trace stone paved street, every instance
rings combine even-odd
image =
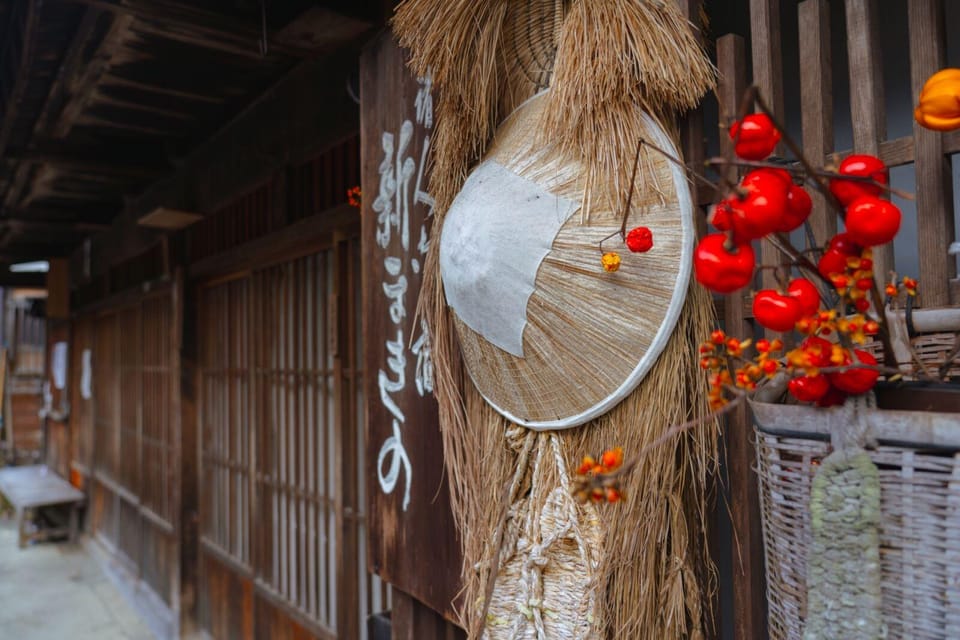
[[[15,526],[9,517],[0,515],[0,638],[7,640],[50,640],[64,638],[76,640],[152,640],[152,634],[93,559],[79,546],[66,543],[44,543],[32,545],[22,550],[17,548]]]

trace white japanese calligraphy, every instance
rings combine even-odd
[[[378,385],[381,403],[389,413],[392,424],[392,435],[385,439],[380,449],[377,462],[379,483],[384,494],[392,494],[404,475],[402,510],[406,511],[409,505],[412,479],[412,465],[402,440],[405,415],[399,403],[407,381],[407,361],[404,322],[408,316],[406,295],[409,285],[404,268],[408,258],[411,272],[419,275],[423,259],[429,248],[428,231],[425,223],[418,229],[410,229],[411,208],[419,205],[427,208],[423,221],[432,216],[435,202],[427,191],[425,170],[430,142],[430,135],[424,135],[419,164],[409,153],[414,134],[414,122],[404,119],[397,136],[390,132],[383,132],[381,143],[384,156],[379,167],[380,180],[378,193],[371,208],[377,213],[376,245],[388,251],[383,263],[386,275],[381,285],[384,296],[390,301],[389,317],[396,330],[396,338],[385,340],[386,366],[378,371]],[[421,320],[419,335],[410,347],[411,354],[416,357],[414,380],[418,394],[422,396],[433,391],[433,369],[429,336],[425,322]],[[417,80],[419,85],[414,105],[416,123],[429,131],[433,124],[432,81],[429,76]],[[416,243],[414,252],[410,251],[411,230]],[[399,239],[397,251],[390,251],[394,238]]]

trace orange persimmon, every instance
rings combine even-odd
[[[929,78],[922,89],[919,99],[919,103],[915,110],[915,119],[923,127],[938,131],[949,131],[960,129],[960,69],[952,68],[946,68],[936,73]]]

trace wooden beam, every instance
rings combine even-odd
[[[4,107],[2,124],[0,122],[0,157],[4,156],[12,133],[14,124],[30,78],[30,66],[33,56],[33,45],[38,19],[38,0],[25,0],[26,6],[25,26],[23,32],[23,44],[21,55],[14,85],[7,103]],[[11,7],[11,19],[15,19],[16,13]]]
[[[31,141],[51,124],[51,120],[57,107],[65,98],[64,94],[66,81],[82,63],[82,52],[87,47],[94,32],[100,15],[98,11],[88,9],[83,17],[48,93],[47,97],[34,126]],[[31,161],[25,161],[17,167],[4,195],[3,202],[5,207],[15,206],[21,199],[23,190],[27,185],[31,171]]]
[[[262,24],[253,23],[198,7],[193,4],[171,0],[70,0],[75,2],[135,18],[139,21],[137,30],[197,46],[258,60],[279,56],[306,57],[316,53],[316,48],[277,41],[274,34],[268,34],[266,56],[261,52],[260,43],[263,37]],[[366,23],[366,27],[374,26]]]
[[[204,95],[149,83],[141,80],[136,80],[119,76],[114,73],[104,74],[101,78],[101,87],[107,87],[112,86],[123,87],[143,92],[169,96],[179,99],[218,105],[223,104],[223,100],[217,97]]]
[[[83,234],[100,231],[110,227],[105,223],[93,223],[70,221],[54,221],[46,220],[0,217],[0,224],[5,224],[13,230],[24,234],[35,233],[59,233],[64,234],[70,232],[78,234]]]
[[[38,207],[10,209],[4,209],[0,219],[58,223],[80,223],[94,227],[108,227],[110,222],[119,210],[117,205],[103,204],[78,207]]]
[[[55,123],[48,125],[48,135],[52,138],[65,138],[89,105],[94,99],[98,83],[111,67],[117,52],[123,50],[124,43],[132,37],[130,29],[134,19],[129,16],[117,16],[113,20],[108,30],[102,39],[95,54],[88,60],[77,59],[76,64],[69,69],[61,82],[62,90],[71,96],[58,115]]]

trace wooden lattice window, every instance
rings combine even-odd
[[[364,531],[363,444],[359,315],[359,243],[347,240],[334,248],[205,287],[201,292],[200,312],[202,480],[201,522],[204,545],[252,576],[258,595],[282,604],[321,629],[347,637],[365,637],[364,616],[386,604],[386,586],[366,573]]]

